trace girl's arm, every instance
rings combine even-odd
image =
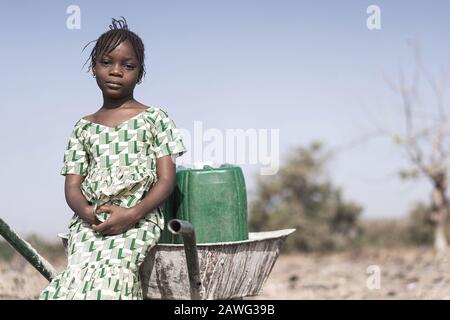
[[[158,206],[166,200],[173,191],[175,184],[176,174],[175,159],[169,155],[156,159],[156,165],[157,181],[144,198],[135,206],[132,209],[137,220],[138,221],[143,218],[147,214]]]
[[[96,211],[97,214],[104,212],[110,212],[111,216],[103,223],[96,225],[92,225],[93,230],[106,235],[110,235],[122,233],[134,226],[137,222],[162,203],[173,191],[175,184],[176,171],[175,162],[170,155],[161,157],[156,160],[156,171],[158,178],[156,183],[148,192],[144,198],[136,205],[130,208],[124,208],[112,205],[104,205],[99,207]]]
[[[65,181],[65,197],[67,202],[69,206],[80,218],[84,220],[90,224],[98,223],[99,222],[96,218],[93,212],[94,206],[90,205],[86,199],[83,195],[81,191],[81,184],[86,177],[74,174],[67,174]]]

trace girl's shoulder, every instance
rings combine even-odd
[[[92,123],[86,120],[82,117],[78,119],[73,126],[73,131],[77,133],[79,135],[84,135],[87,130],[92,124]]]
[[[93,123],[89,122],[91,121],[84,119],[87,117],[82,117],[74,123],[74,128],[79,128],[84,129]]]
[[[158,121],[164,120],[165,119],[169,119],[169,117],[168,113],[165,108],[164,108],[160,106],[151,106],[149,107],[143,111],[144,117],[147,120],[154,124]]]

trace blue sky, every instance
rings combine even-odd
[[[93,113],[101,106],[102,98],[94,80],[82,67],[92,47],[81,53],[83,46],[107,30],[112,17],[126,16],[130,29],[140,35],[146,46],[147,77],[136,90],[135,97],[144,104],[164,107],[180,128],[193,131],[194,121],[202,121],[204,129],[280,129],[280,162],[292,149],[316,139],[321,140],[330,148],[342,146],[374,130],[373,121],[399,128],[401,124],[393,115],[399,100],[389,89],[382,76],[382,71],[395,77],[400,65],[411,66],[411,50],[406,44],[407,38],[420,40],[425,61],[434,72],[450,62],[450,29],[447,22],[450,5],[445,1],[193,1],[28,1],[0,2],[0,13],[2,46],[0,53],[3,75],[0,79],[2,155],[0,193],[2,197],[1,215],[14,229],[23,234],[34,232],[49,236],[64,231],[71,212],[64,199],[64,177],[59,175],[64,148],[73,125],[80,117]],[[416,200],[428,200],[430,187],[427,182],[406,183],[398,179],[396,172],[408,164],[388,138],[378,138],[339,153],[330,165],[328,172],[335,183],[343,188],[345,198],[359,202],[364,208],[364,217],[400,217],[405,215]],[[81,9],[81,29],[71,31],[66,27],[67,7],[73,4]],[[381,30],[367,30],[367,6],[377,4],[381,10]],[[243,165],[250,199],[254,191],[254,177],[259,171],[258,165]]]

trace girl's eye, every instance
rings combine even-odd
[[[106,60],[102,60],[101,63],[105,65],[108,65],[110,62]]]
[[[124,66],[126,67],[126,68],[130,70],[134,69],[136,67],[133,65],[128,64]]]

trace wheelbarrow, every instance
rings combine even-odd
[[[254,296],[259,294],[272,269],[279,254],[281,246],[288,235],[296,229],[287,229],[264,232],[249,232],[249,240],[214,243],[196,243],[194,226],[186,221],[173,219],[168,222],[168,229],[174,234],[180,234],[183,239],[183,244],[158,244],[153,247],[142,264],[139,271],[144,295],[144,299],[180,299],[184,300],[240,299],[247,296]],[[0,234],[42,274],[49,281],[58,274],[50,263],[40,256],[32,246],[17,235],[4,221],[0,218]],[[68,234],[58,234],[62,241],[65,248],[67,248]]]

